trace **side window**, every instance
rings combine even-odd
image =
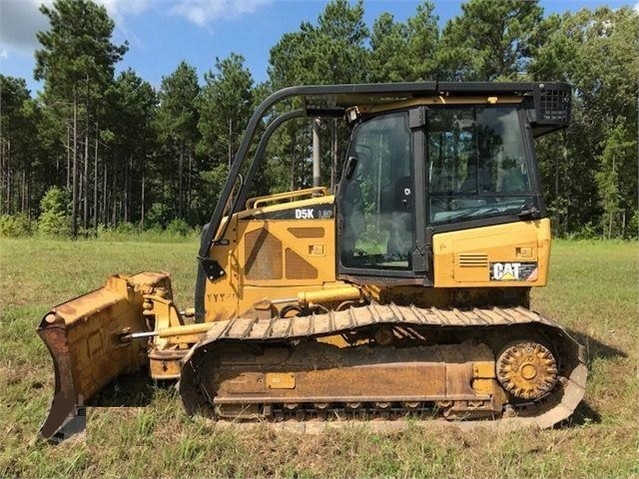
[[[343,221],[340,239],[341,263],[348,267],[373,268],[409,268],[409,256],[413,243],[413,225],[412,210],[413,198],[411,134],[407,122],[407,113],[401,112],[372,118],[359,126],[354,133],[341,185],[340,208]]]
[[[428,191],[431,223],[450,222],[467,218],[474,219],[515,213],[532,200],[529,176],[526,168],[525,153],[521,128],[516,106],[502,107],[472,107],[434,108],[429,112],[428,135]]]

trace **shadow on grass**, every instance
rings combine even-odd
[[[71,414],[65,417],[58,414],[60,408],[55,408],[55,400],[45,423],[46,429],[42,433],[49,442],[56,444],[66,441],[69,437],[83,433],[86,429],[87,407],[144,407],[150,404],[156,393],[162,389],[170,389],[176,382],[156,382],[150,378],[148,371],[141,371],[136,373],[120,376],[104,388],[94,397],[86,403],[76,403],[75,407]]]
[[[587,334],[573,330],[567,331],[575,340],[586,348],[588,367],[590,369],[593,359],[604,359],[627,358],[628,354],[624,351],[606,344],[598,340]],[[571,417],[559,423],[556,428],[562,429],[591,424],[598,424],[602,420],[601,416],[586,400],[582,400],[577,407]]]
[[[170,389],[175,385],[175,381],[156,381],[151,378],[148,371],[141,371],[134,373],[120,376],[98,393],[87,405],[93,407],[141,407],[149,405],[158,389]]]
[[[590,405],[586,400],[582,400],[570,417],[563,420],[553,426],[553,429],[567,430],[588,425],[601,423],[602,419],[601,415],[594,409]]]
[[[558,428],[568,428],[578,426],[582,426],[590,424],[597,424],[601,422],[601,415],[589,405],[587,401],[582,400],[571,417],[558,425]]]
[[[575,340],[586,348],[587,356],[589,364],[595,358],[605,359],[627,358],[628,354],[624,351],[601,342],[598,340],[587,334],[572,330],[568,330],[569,333]]]

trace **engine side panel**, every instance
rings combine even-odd
[[[214,281],[207,281],[205,296],[205,321],[227,320],[240,314],[266,298],[272,300],[296,298],[301,290],[308,292],[345,286],[343,282],[335,280],[335,233],[334,200],[331,195],[265,206],[242,211],[233,216],[223,240],[211,250],[211,258],[216,259],[226,274]],[[266,197],[260,202],[267,202],[270,197]]]
[[[520,287],[543,286],[547,283],[551,236],[549,218],[541,220],[511,223],[436,234],[433,239],[434,286],[443,288],[460,287]]]

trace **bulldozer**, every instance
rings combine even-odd
[[[570,120],[571,86],[561,83],[421,82],[417,83],[301,86],[278,90],[261,103],[252,115],[209,223],[203,228],[197,259],[194,308],[181,311],[173,301],[169,273],[155,272],[111,276],[104,287],[51,308],[37,328],[50,353],[55,371],[55,392],[50,411],[40,431],[45,438],[62,438],[85,405],[117,377],[145,369],[155,381],[175,380],[186,412],[216,419],[247,421],[370,419],[395,420],[408,416],[445,422],[500,423],[548,428],[570,417],[584,396],[587,373],[585,349],[558,323],[530,309],[530,289],[547,285],[552,231],[544,200],[534,146],[535,139],[566,127]],[[290,120],[336,119],[349,137],[336,191],[320,186],[264,196],[248,197],[274,132]]]

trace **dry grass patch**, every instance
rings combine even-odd
[[[47,351],[34,332],[38,322],[50,306],[102,285],[109,274],[144,270],[170,270],[179,306],[191,305],[195,273],[196,242],[169,244],[85,241],[73,242],[27,239],[0,241],[0,432],[0,477],[288,477],[292,478],[391,477],[530,477],[539,478],[628,477],[639,476],[637,349],[639,344],[637,243],[556,242],[553,248],[550,287],[533,292],[533,308],[558,320],[590,348],[590,373],[585,400],[572,419],[555,430],[496,432],[488,428],[465,432],[452,427],[444,429],[416,423],[398,431],[379,432],[363,423],[328,429],[318,434],[301,434],[260,425],[250,428],[217,427],[214,423],[187,417],[175,390],[143,382],[135,394],[140,408],[89,408],[87,440],[64,443],[54,447],[34,439],[49,406],[53,390],[52,368]],[[115,405],[132,385],[123,379],[103,399]]]

